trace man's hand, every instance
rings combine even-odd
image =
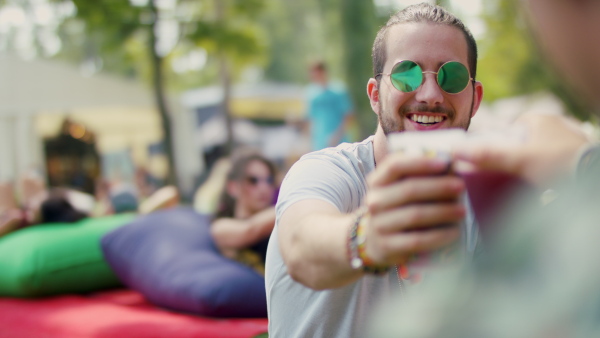
[[[366,242],[366,254],[377,264],[392,265],[405,263],[413,254],[431,251],[442,248],[456,241],[460,234],[459,222],[464,218],[466,208],[458,201],[465,188],[463,181],[458,177],[447,174],[449,162],[438,159],[430,159],[422,157],[410,157],[400,154],[390,154],[368,178],[369,191],[365,199],[369,214]]]
[[[457,201],[465,188],[461,179],[447,174],[449,162],[437,159],[417,158],[396,154],[389,154],[368,177],[368,190],[364,200],[369,212],[365,245],[366,253],[376,264],[389,265],[403,263],[415,253],[433,251],[456,241],[461,231],[457,224],[465,215],[464,206]],[[342,213],[332,203],[319,199],[306,199],[294,203],[283,212],[278,225],[279,247],[288,272],[294,280],[308,287],[318,290],[342,287],[362,277],[364,273],[351,267],[348,255],[348,235],[357,215]]]
[[[457,160],[466,162],[470,165],[467,170],[490,170],[507,172],[522,178],[535,185],[544,188],[548,188],[552,181],[558,177],[574,173],[581,151],[590,144],[590,140],[578,125],[573,121],[562,116],[552,115],[531,114],[526,115],[515,122],[515,124],[524,126],[527,131],[526,140],[520,144],[509,143],[489,145],[469,144],[454,150],[454,155]],[[463,170],[464,166],[457,166],[458,171]]]

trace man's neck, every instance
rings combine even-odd
[[[380,126],[378,126],[375,134],[373,143],[374,151],[374,155],[375,165],[382,162],[387,155],[388,149],[387,138],[385,134]]]

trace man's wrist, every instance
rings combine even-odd
[[[371,258],[366,253],[366,229],[370,215],[366,208],[360,208],[355,214],[348,236],[348,254],[351,268],[355,270],[360,270],[366,273],[380,275],[385,273],[389,270],[389,266],[375,264]]]

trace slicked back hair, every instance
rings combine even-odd
[[[464,35],[467,43],[468,67],[472,78],[476,79],[477,59],[478,55],[476,42],[469,29],[464,25],[462,21],[442,7],[425,3],[412,5],[394,14],[378,32],[375,39],[372,51],[373,71],[375,76],[383,72],[383,68],[387,59],[386,43],[387,33],[390,27],[400,24],[407,23],[428,23],[441,25],[445,25],[458,28]]]

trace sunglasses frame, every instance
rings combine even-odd
[[[448,61],[443,64],[439,67],[437,72],[431,71],[423,71],[423,67],[418,63],[412,60],[405,59],[407,60],[402,60],[394,64],[392,68],[392,72],[400,63],[408,61],[412,62],[418,66],[421,70],[422,74],[436,74],[436,82],[441,90],[445,93],[452,95],[456,95],[461,93],[467,89],[469,82],[473,83],[477,82],[471,77],[469,69],[465,65],[458,61]],[[450,93],[443,89],[439,83],[439,73],[442,68],[446,65],[450,63],[456,63],[454,62],[461,64],[467,71],[469,77],[469,81],[461,91],[456,93]],[[399,89],[395,86],[393,81],[391,81],[391,76],[393,72],[389,73],[379,73],[375,75],[375,78],[385,75],[390,77],[390,81],[395,89],[403,93],[411,93],[417,90],[423,85],[424,81],[424,76],[421,81],[418,87],[417,87],[412,91],[407,92]]]
[[[257,186],[261,183],[265,183],[270,186],[274,186],[274,177],[270,176],[266,178],[262,178],[250,175],[249,175],[245,177],[244,176],[244,181],[249,184],[253,186]]]

